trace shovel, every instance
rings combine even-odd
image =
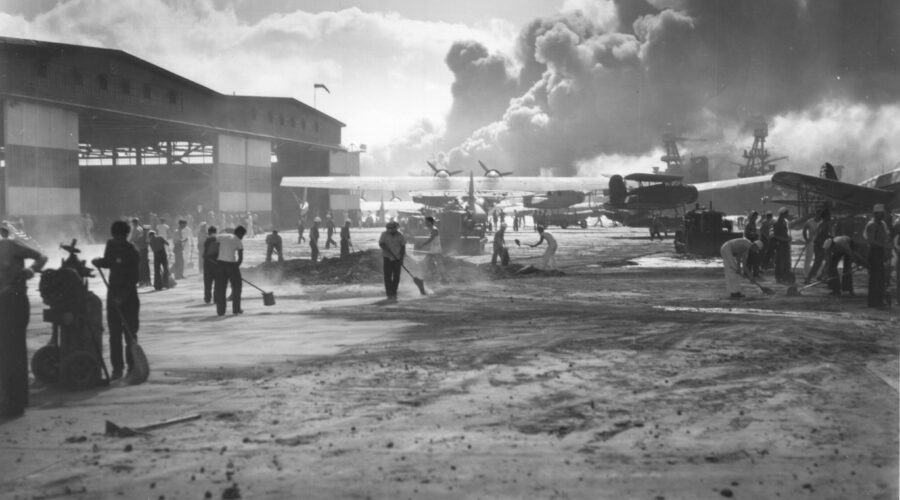
[[[267,292],[263,290],[257,286],[246,279],[242,278],[242,280],[262,293],[263,301],[265,306],[271,306],[275,304],[274,292]]]
[[[137,385],[146,381],[149,376],[150,369],[147,358],[142,348],[138,343],[136,338],[130,329],[124,315],[118,305],[107,303],[107,307],[113,306],[119,316],[126,337],[127,351],[133,362],[128,380],[129,385]],[[101,268],[97,268],[105,285],[109,287],[106,277]]]

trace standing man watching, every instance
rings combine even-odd
[[[349,257],[350,249],[350,232],[351,222],[350,220],[346,220],[340,231],[340,255],[342,259]]]
[[[235,229],[233,234],[221,234],[216,237],[219,247],[216,268],[215,291],[214,293],[218,316],[223,316],[226,311],[226,288],[230,283],[232,290],[232,312],[236,315],[242,314],[241,301],[242,279],[240,269],[243,258],[243,251],[242,240],[246,233],[246,229],[239,225]]]
[[[789,210],[785,207],[779,208],[779,216],[773,227],[772,243],[775,245],[775,273],[776,281],[780,283],[789,284],[793,283],[793,276],[791,268],[791,238],[789,232],[788,224]]]
[[[558,265],[555,256],[557,248],[557,243],[554,236],[542,226],[538,224],[537,228],[540,238],[537,243],[529,245],[533,248],[538,246],[545,241],[547,242],[547,248],[543,256],[542,267],[545,270],[558,270]]]
[[[726,242],[721,246],[720,251],[723,261],[726,289],[732,299],[736,299],[744,297],[741,291],[741,275],[747,265],[748,258],[752,254],[759,254],[763,248],[763,244],[760,240],[753,242],[745,238],[736,238]]]
[[[216,237],[217,231],[216,226],[212,225],[207,228],[207,236],[204,242],[204,245],[201,251],[200,259],[204,262],[203,274],[204,300],[205,304],[210,304],[213,296],[212,292],[213,288],[213,284],[216,278],[219,244]]]
[[[47,257],[36,250],[15,239],[2,238],[0,242],[0,418],[21,416],[28,403],[28,365],[26,339],[26,331],[29,320],[30,306],[28,298],[26,281],[42,268],[47,261]],[[26,258],[34,261],[30,268],[25,268],[24,263]]]
[[[111,379],[121,379],[126,363],[130,374],[134,361],[126,348],[123,362],[123,336],[128,346],[132,337],[136,339],[139,326],[140,303],[137,291],[140,255],[134,245],[128,241],[129,225],[123,221],[114,221],[111,227],[112,239],[107,241],[103,257],[92,259],[94,267],[110,269],[107,293],[107,322],[109,330],[109,342],[110,358],[113,369]],[[125,336],[123,330],[127,327],[132,336]],[[123,318],[127,324],[123,326]]]
[[[493,239],[493,251],[491,261],[492,266],[496,265],[497,260],[499,256],[501,266],[506,267],[509,263],[509,256],[505,242],[505,232],[507,228],[506,223],[501,223],[497,232],[495,232]]]
[[[760,259],[760,265],[762,269],[771,269],[772,265],[772,258],[774,254],[774,245],[771,239],[773,219],[773,215],[771,211],[767,211],[764,218],[760,224],[758,233],[760,241],[762,241],[764,247]]]
[[[406,238],[398,230],[399,224],[394,221],[386,223],[386,230],[381,235],[379,241],[379,246],[383,251],[383,268],[385,288],[388,300],[396,301],[402,266],[405,255]]]
[[[868,265],[869,278],[868,291],[868,307],[882,307],[887,305],[886,298],[885,261],[891,249],[888,228],[885,222],[885,208],[883,204],[876,204],[873,208],[873,218],[866,225],[864,231],[864,237],[869,246]]]
[[[814,255],[814,243],[816,235],[816,231],[821,220],[821,211],[818,215],[807,220],[802,229],[802,236],[805,243],[804,248],[804,275],[808,276],[809,275]],[[807,278],[805,284],[809,284],[809,278]]]
[[[169,277],[170,271],[169,269],[167,251],[168,241],[164,238],[157,235],[152,229],[147,233],[149,238],[149,248],[153,251],[154,259],[154,280],[153,285],[156,290],[160,290],[170,288]]]
[[[311,253],[310,258],[313,263],[317,262],[319,254],[318,244],[319,236],[319,225],[321,222],[321,217],[315,217],[313,225],[310,229],[309,236],[309,242]]]
[[[132,224],[132,228],[130,236],[130,241],[139,252],[139,286],[150,286],[151,284],[149,261],[149,236],[140,223],[139,219],[135,217],[131,219]]]

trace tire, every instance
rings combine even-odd
[[[32,372],[38,380],[44,383],[53,384],[59,382],[60,372],[60,348],[56,345],[46,345],[37,350],[32,358],[31,364]]]
[[[85,351],[75,351],[65,356],[61,363],[60,372],[60,380],[65,387],[72,390],[85,390],[98,386],[101,379],[100,374],[100,367],[94,356]]]
[[[567,223],[561,223],[560,226],[563,229],[567,229],[568,225]]]
[[[580,222],[579,220],[579,225],[582,229],[586,229],[587,227],[587,221],[585,220],[581,220]]]

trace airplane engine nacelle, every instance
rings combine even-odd
[[[609,203],[612,205],[621,205],[625,203],[627,195],[627,189],[623,177],[619,175],[614,175],[610,178],[609,185]]]

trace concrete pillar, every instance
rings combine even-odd
[[[5,213],[7,217],[24,217],[27,229],[34,234],[34,229],[43,229],[46,233],[54,234],[61,230],[68,234],[71,224],[78,222],[80,211],[80,189],[78,155],[78,118],[77,113],[61,108],[10,99],[3,101],[4,139],[6,151],[5,188]]]
[[[272,200],[271,189],[271,141],[248,138],[220,133],[217,138],[216,155],[216,181],[218,196],[218,210],[226,212],[253,212],[259,215],[262,223],[267,225],[271,223]]]

